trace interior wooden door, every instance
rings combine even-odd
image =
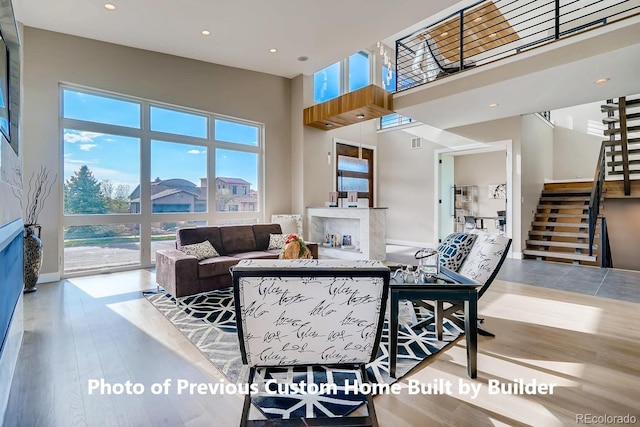
[[[347,206],[347,191],[358,191],[358,199],[368,199],[368,206],[373,207],[374,200],[373,199],[374,190],[373,185],[374,179],[373,170],[374,150],[340,143],[336,143],[336,188],[338,192],[338,206]]]

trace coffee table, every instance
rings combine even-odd
[[[389,286],[390,300],[390,340],[389,347],[390,363],[389,372],[391,377],[396,377],[398,330],[398,304],[401,299],[416,300],[435,300],[435,319],[436,333],[438,340],[442,340],[443,310],[443,301],[464,301],[464,319],[466,339],[467,365],[467,373],[470,378],[477,378],[477,289],[481,285],[442,266],[440,273],[435,283],[396,283],[392,280]]]

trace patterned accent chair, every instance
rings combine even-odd
[[[505,236],[486,232],[475,228],[468,233],[454,233],[447,237],[438,248],[441,264],[454,271],[481,284],[478,290],[478,299],[482,297],[496,277],[508,253],[512,240]],[[436,313],[436,319],[445,317],[464,330],[464,324],[460,313],[463,309],[463,302],[451,300],[446,308],[441,300],[434,304],[428,301],[415,301],[413,302]],[[495,336],[491,333],[478,324],[478,334],[485,336]]]
[[[268,378],[268,370],[304,366],[310,369],[307,374],[313,376],[313,367],[319,365],[335,368],[334,378],[342,378],[345,369],[354,372],[359,383],[369,383],[364,364],[374,361],[380,342],[390,275],[389,269],[379,261],[301,260],[242,260],[232,271],[237,324],[242,361],[249,366],[249,392],[245,397],[241,426],[251,425],[256,420],[249,420],[249,411],[253,403],[275,386],[263,379]],[[289,408],[279,408],[276,414],[262,425],[346,425],[341,418],[306,417],[315,411],[296,394],[288,396],[296,408],[302,406],[303,419],[293,416]],[[347,417],[351,425],[378,425],[370,393],[360,399],[368,405],[368,416]],[[292,378],[280,379],[287,384]],[[336,385],[344,386],[344,381]]]

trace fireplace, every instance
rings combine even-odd
[[[0,226],[0,336],[1,340],[0,355],[0,419],[3,419],[8,397],[22,339],[23,329],[22,297],[23,281],[23,224],[21,219],[18,219]]]

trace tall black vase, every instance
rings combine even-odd
[[[25,224],[23,236],[24,244],[24,258],[23,262],[24,266],[24,292],[27,293],[36,291],[36,284],[39,276],[42,263],[43,251],[43,246],[40,238],[41,226],[36,224]]]

